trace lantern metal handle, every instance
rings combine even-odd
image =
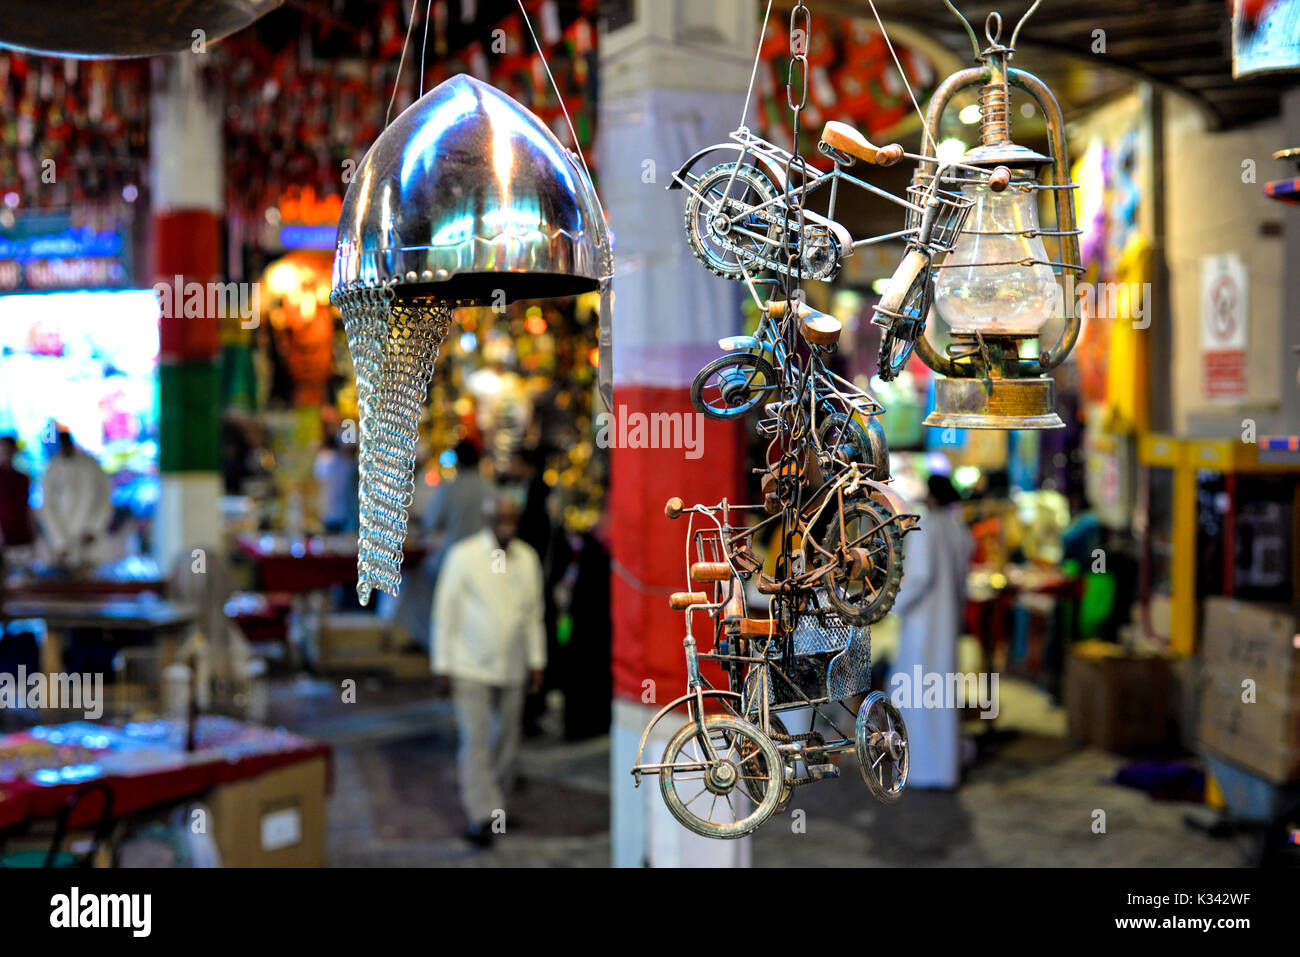
[[[1072,191],[1066,187],[1069,182],[1069,165],[1062,112],[1050,88],[1033,74],[1014,68],[1006,68],[1007,80],[1027,93],[1037,102],[1046,119],[1052,162],[1052,182],[1059,230],[1063,263],[1078,264],[1081,258],[1076,228],[1075,207]],[[1074,347],[1081,329],[1075,301],[1076,276],[1073,268],[1064,268],[1062,274],[1064,291],[1065,323],[1061,338],[1051,349],[1042,351],[1036,359],[1020,359],[1019,368],[1021,377],[1037,377],[1059,366]],[[923,151],[936,142],[943,113],[956,94],[970,87],[985,84],[995,77],[995,67],[988,64],[955,72],[936,89],[926,112]],[[942,375],[955,378],[970,377],[970,369],[937,352],[923,334],[916,342],[915,352],[929,368]]]
[[[984,55],[980,48],[976,34],[968,19],[964,16],[950,0],[944,0],[945,5],[956,15],[966,32],[971,43],[974,56],[977,61],[984,61]],[[1021,29],[1041,4],[1042,0],[1035,0],[1020,19],[1012,33],[1010,44],[1004,49],[1009,52],[1014,52]],[[993,37],[989,36],[991,42],[995,47],[998,41]],[[1000,34],[1001,19],[999,14],[998,21]],[[997,14],[990,14],[991,18]],[[986,36],[988,26],[986,22]]]

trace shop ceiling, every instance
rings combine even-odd
[[[1164,90],[1182,92],[1203,108],[1212,129],[1227,129],[1278,115],[1280,93],[1296,81],[1285,77],[1232,79],[1230,3],[1226,0],[1086,0],[1076,3],[1051,0],[1042,4],[1020,34],[1018,64],[1037,73],[1057,90],[1067,115],[1108,98],[1127,79],[1143,79]],[[875,5],[887,28],[894,23],[922,31],[965,59],[969,57],[970,43],[954,14],[939,0],[875,0]],[[954,3],[971,22],[983,46],[985,17],[992,11],[1000,12],[1008,32],[1030,6],[1030,0],[1011,0],[1001,3]],[[867,0],[818,0],[810,4],[815,14],[874,18]],[[1097,29],[1104,31],[1106,54],[1092,54]]]

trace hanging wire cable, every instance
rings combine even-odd
[[[583,151],[563,98],[549,66],[546,56],[524,6],[523,0],[517,0],[520,11],[537,50],[550,83],[559,103],[574,144],[574,148],[590,181],[591,175]]]
[[[412,4],[408,26],[400,57],[396,75],[394,79],[393,90],[386,113],[384,126],[386,128],[390,120],[392,110],[400,83],[406,51],[410,42],[412,29],[415,21],[415,13],[419,0],[412,0]]]
[[[423,41],[420,60],[420,69],[418,82],[419,88],[418,98],[423,97],[423,83],[425,72],[425,56],[427,48],[429,20],[431,19],[431,10],[432,0],[427,0],[426,6],[425,19],[423,34]]]
[[[923,135],[922,146],[924,152],[927,140],[937,154],[937,147],[927,127],[924,115],[920,107],[919,103],[875,5],[873,0],[868,0],[868,2],[897,70],[920,121]]]
[[[740,121],[740,128],[745,128],[755,83],[757,71],[760,62],[762,46],[773,5],[773,0],[768,0],[766,11],[758,35],[753,65]]]

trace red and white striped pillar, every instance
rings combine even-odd
[[[694,418],[688,387],[700,367],[718,354],[717,338],[740,331],[742,287],[709,274],[691,254],[683,231],[684,192],[666,190],[674,170],[697,150],[724,139],[740,122],[758,24],[754,0],[717,0],[713,4],[637,5],[636,20],[603,35],[600,44],[599,187],[615,238],[614,321],[615,421],[631,433],[637,414],[662,413]],[[687,504],[736,501],[743,487],[743,426],[708,421],[698,448],[613,448],[610,499],[613,561],[612,592],[614,699],[611,755],[613,860],[614,866],[746,865],[749,857],[747,841],[711,841],[688,832],[670,817],[652,776],[636,790],[631,773],[640,734],[657,710],[686,691],[683,614],[668,609],[668,594],[685,589],[686,519],[667,520],[664,502],[677,495]],[[646,748],[645,761],[658,762],[667,739],[687,718],[684,709],[664,719]]]
[[[218,499],[221,493],[219,450],[219,305],[223,297],[209,294],[221,273],[221,218],[224,208],[220,111],[205,95],[197,70],[200,54],[184,53],[173,56],[155,77],[151,121],[152,275],[161,303],[159,391],[161,495],[153,524],[154,555],[165,574],[180,553],[219,542]]]

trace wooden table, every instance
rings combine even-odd
[[[0,607],[0,622],[6,623],[24,619],[38,619],[46,624],[46,636],[41,648],[41,669],[50,676],[63,672],[64,633],[71,629],[96,629],[108,634],[124,632],[147,632],[157,635],[174,634],[188,629],[197,618],[193,606],[174,603],[149,595],[103,595],[83,598],[46,598],[36,597],[5,601]]]

